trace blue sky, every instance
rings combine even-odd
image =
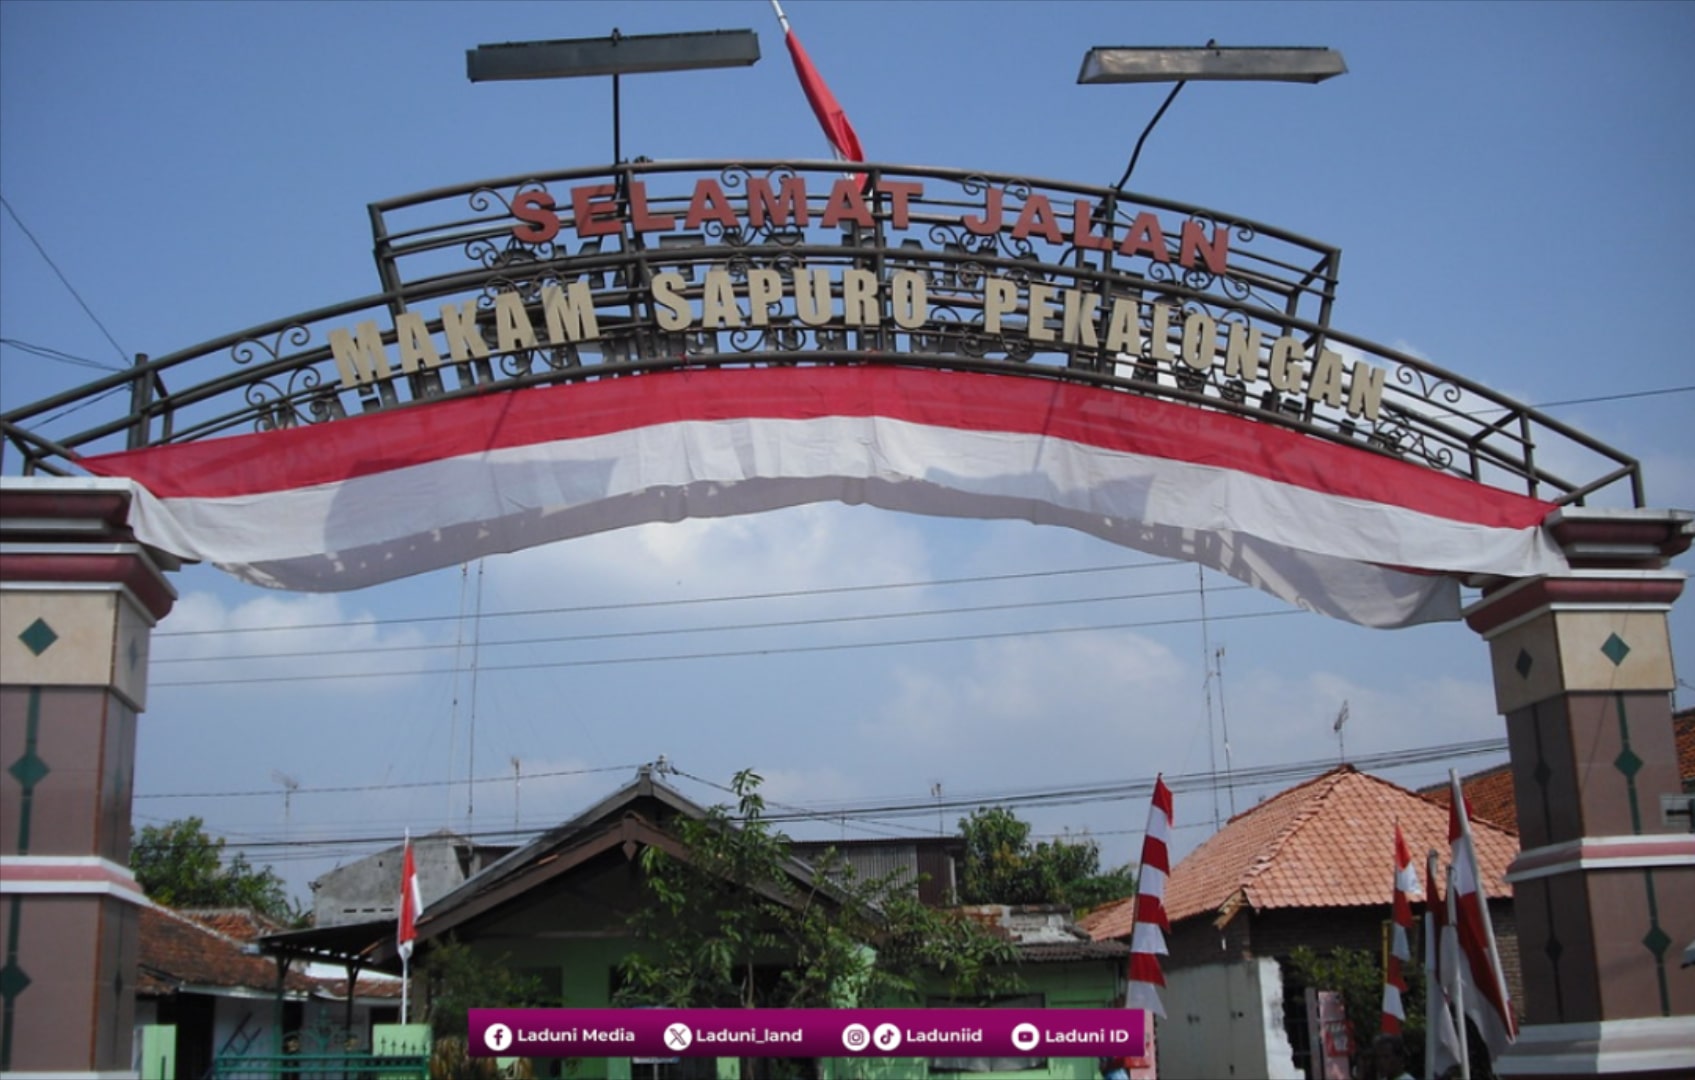
[[[662,753],[689,775],[723,783],[745,765],[765,773],[773,800],[810,807],[1063,788],[1224,767],[1217,728],[1228,722],[1236,768],[1336,759],[1331,719],[1349,701],[1349,757],[1498,737],[1484,645],[1459,624],[1380,633],[1297,614],[1208,576],[1209,645],[1226,649],[1210,739],[1194,568],[1122,569],[1146,558],[1063,531],[820,505],[751,518],[652,526],[531,551],[357,593],[315,597],[261,591],[199,566],[176,576],[183,600],[161,628],[137,763],[138,824],[196,813],[232,841],[318,841],[456,828],[542,827],[574,813]],[[1343,248],[1337,327],[1409,351],[1531,404],[1657,392],[1550,408],[1552,415],[1642,459],[1653,506],[1695,507],[1695,370],[1685,325],[1695,241],[1695,127],[1672,121],[1695,107],[1695,7],[1685,4],[994,4],[792,1],[789,16],[875,159],[1111,184],[1165,88],[1076,86],[1083,51],[1103,44],[1326,44],[1345,53],[1351,73],[1321,86],[1191,85],[1150,138],[1131,187],[1274,224]],[[608,162],[611,89],[605,80],[470,85],[463,51],[486,42],[747,27],[758,31],[765,59],[750,69],[625,79],[624,153],[658,158],[821,157],[825,151],[766,3],[7,3],[0,5],[0,192],[106,329],[85,313],[8,212],[0,215],[0,335],[110,366],[377,290],[365,205],[438,185]],[[1147,805],[1118,799],[1025,812],[1043,833],[1091,832],[1114,863],[1133,859]],[[0,404],[11,409],[100,374],[0,345]],[[362,847],[254,847],[305,897],[305,882]],[[1214,796],[1189,793],[1177,801],[1180,850],[1211,832]],[[1695,673],[1695,603],[1672,616],[1679,671]],[[876,825],[882,833],[952,828],[957,811]],[[899,614],[902,618],[732,631],[733,625]],[[922,612],[1065,599],[1074,605],[949,615]],[[306,650],[342,655],[186,662],[186,658]],[[1443,764],[1387,770],[1409,786],[1441,779]],[[867,835],[851,824],[798,827],[802,835]],[[722,794],[685,776],[678,786],[707,802]],[[469,820],[465,776],[512,776],[478,785]],[[1238,810],[1266,792],[1245,784],[1233,794]],[[1171,625],[1089,632],[1081,627],[1174,621]],[[661,660],[702,651],[747,656]]]

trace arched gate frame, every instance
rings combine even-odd
[[[1528,1025],[1502,1070],[1518,1074],[1671,1073],[1695,1067],[1695,973],[1677,967],[1695,927],[1695,855],[1672,743],[1668,614],[1684,580],[1667,563],[1691,544],[1690,514],[1646,509],[1636,461],[1463,377],[1332,327],[1341,252],[1268,225],[1122,191],[1019,177],[891,165],[690,161],[585,169],[436,190],[370,206],[379,293],[221,337],[0,416],[7,469],[0,512],[0,760],[0,1071],[96,1072],[128,1067],[138,889],[126,868],[136,715],[145,708],[148,634],[175,599],[167,572],[197,558],[274,588],[342,589],[639,521],[737,513],[834,498],[923,513],[1025,518],[1204,563],[1301,606],[1371,626],[1461,617],[1490,643],[1498,705],[1507,722],[1523,849],[1513,868]],[[53,412],[105,396],[128,406],[79,431],[47,422]],[[1481,597],[1460,609],[1462,583]]]

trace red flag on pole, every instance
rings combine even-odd
[[[1516,1038],[1516,1023],[1511,1008],[1481,881],[1469,820],[1469,813],[1456,771],[1451,771],[1450,829],[1452,890],[1455,914],[1454,927],[1462,956],[1458,973],[1464,988],[1463,1007],[1484,1038],[1492,1058],[1497,1058]]]
[[[1427,855],[1425,928],[1426,1014],[1426,1077],[1432,1079],[1446,1076],[1451,1067],[1460,1066],[1462,1076],[1469,1071],[1463,1061],[1465,1048],[1460,1040],[1452,998],[1448,989],[1452,974],[1447,968],[1449,955],[1457,956],[1457,947],[1449,943],[1452,937],[1437,882],[1437,856],[1434,850]]]
[[[1382,1005],[1381,1031],[1385,1034],[1401,1034],[1405,1016],[1403,997],[1407,990],[1402,966],[1411,960],[1409,934],[1413,924],[1409,893],[1417,890],[1418,885],[1402,830],[1397,821],[1394,834],[1394,860],[1395,868],[1392,893],[1392,923],[1391,940],[1386,965]]]
[[[836,156],[842,160],[858,162],[864,161],[864,154],[857,135],[841,107],[808,56],[777,1],[771,1],[785,35],[785,41],[804,93]]]
[[[416,934],[415,924],[422,905],[414,857],[408,833],[404,846],[401,880],[397,937],[397,950],[403,961],[409,961],[413,951]]]
[[[1173,819],[1173,796],[1159,776],[1153,792],[1137,882],[1126,1005],[1133,1008],[1142,1008],[1161,1017],[1166,1016],[1159,990],[1165,985],[1159,957],[1168,953],[1164,935],[1170,928],[1163,904],[1164,887],[1170,872],[1169,845]]]

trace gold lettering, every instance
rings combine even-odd
[[[381,332],[376,323],[370,320],[357,324],[351,336],[347,330],[340,328],[330,331],[329,342],[340,374],[343,387],[354,388],[363,383],[371,383],[391,377],[392,373],[383,344]]]
[[[1280,337],[1273,343],[1267,371],[1268,379],[1272,387],[1279,392],[1299,392],[1304,372],[1303,363],[1305,358],[1301,344],[1294,336],[1285,335]]]
[[[701,315],[701,326],[707,329],[717,329],[721,327],[743,327],[742,315],[733,290],[733,284],[728,271],[722,268],[715,267],[708,270],[704,280]]]
[[[1198,371],[1205,371],[1211,368],[1217,351],[1216,324],[1212,318],[1204,313],[1197,312],[1189,314],[1184,323],[1181,352],[1183,361],[1191,368]]]
[[[409,373],[414,373],[426,368],[437,368],[442,361],[424,319],[417,312],[403,311],[395,317],[396,337],[402,370]]]
[[[663,271],[654,276],[652,286],[656,320],[662,329],[673,332],[685,330],[691,322],[691,313],[688,302],[682,293],[686,283],[681,274],[674,271]]]
[[[1002,333],[1002,316],[1016,311],[1016,287],[1013,282],[1004,278],[992,277],[984,281],[984,332],[991,335]]]
[[[461,307],[445,303],[441,308],[442,329],[453,361],[463,363],[475,359],[487,358],[490,354],[488,346],[477,323],[477,301],[466,301]]]
[[[1098,293],[1077,289],[1067,289],[1063,291],[1064,307],[1062,339],[1065,344],[1093,349],[1098,346],[1096,327],[1099,315],[1100,297]]]
[[[1105,348],[1112,355],[1124,354],[1135,357],[1141,354],[1142,344],[1138,302],[1131,298],[1119,296],[1114,297],[1109,317]]]
[[[1374,422],[1378,419],[1379,407],[1386,376],[1386,369],[1366,364],[1362,362],[1355,362],[1351,369],[1351,384],[1346,409],[1349,416],[1362,417]]]
[[[920,329],[928,321],[929,311],[926,280],[923,274],[910,270],[898,270],[893,273],[890,282],[890,295],[893,320],[898,327],[908,330]]]
[[[1261,332],[1259,328],[1233,322],[1229,326],[1229,334],[1224,372],[1225,377],[1237,377],[1248,383],[1258,380],[1261,358]]]
[[[877,278],[871,271],[857,268],[848,268],[843,271],[842,278],[843,302],[843,319],[846,324],[852,326],[874,326],[880,323],[880,314],[876,300]]]
[[[550,342],[556,345],[598,338],[599,334],[592,293],[586,281],[577,280],[563,290],[557,285],[546,285],[540,293]]]

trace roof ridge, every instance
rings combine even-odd
[[[209,936],[217,938],[240,949],[249,943],[226,934],[176,909],[150,901],[153,909],[183,924]]]
[[[1240,891],[1247,893],[1256,878],[1270,868],[1277,857],[1293,840],[1296,834],[1319,815],[1325,802],[1345,777],[1363,775],[1354,767],[1344,763],[1286,791],[1254,809],[1294,796],[1303,789],[1324,782],[1324,790],[1305,793],[1301,805],[1292,818],[1265,849],[1259,852],[1244,871],[1238,884]]]

